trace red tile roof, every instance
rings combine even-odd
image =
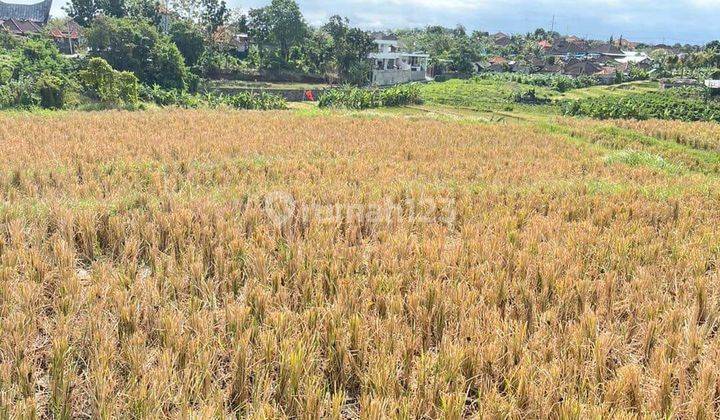
[[[488,61],[491,65],[498,64],[505,64],[509,62],[508,60],[503,57],[499,56],[493,56],[488,59]]]

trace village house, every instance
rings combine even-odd
[[[514,63],[503,57],[499,56],[493,56],[488,59],[489,67],[487,67],[486,71],[493,72],[504,72],[509,71]]]
[[[616,58],[609,56],[602,55],[598,56],[590,57],[589,59],[595,63],[609,66],[612,65],[617,64]]]
[[[377,47],[376,51],[369,54],[368,58],[371,60],[372,70],[372,84],[380,86],[392,85],[417,81],[423,81],[427,79],[427,75],[429,55],[421,52],[408,52],[402,51],[398,38],[393,35],[384,35],[377,37],[374,41]]]
[[[615,67],[609,66],[600,68],[602,69],[593,75],[596,78],[603,84],[608,85],[615,83],[618,77],[618,73],[622,73],[622,70]]]
[[[48,21],[52,4],[52,0],[46,0],[33,4],[25,4],[7,3],[0,0],[0,28],[16,36],[29,36],[41,34],[44,27]]]
[[[251,40],[248,34],[244,33],[235,33],[229,26],[220,26],[212,36],[215,43],[217,45],[223,50],[230,53],[239,59],[243,59],[247,57],[251,44]]]
[[[641,52],[629,51],[625,51],[623,56],[616,59],[617,62],[623,64],[632,65],[636,67],[644,70],[648,70],[652,68],[652,61],[649,56],[645,53]]]
[[[566,75],[575,77],[584,76],[591,76],[601,72],[603,67],[600,65],[591,61],[582,60],[565,66],[563,73]]]
[[[77,52],[82,34],[82,28],[74,20],[70,20],[57,27],[53,28],[49,31],[50,38],[52,38],[58,49],[63,54],[70,55],[78,53]]]
[[[590,48],[589,52],[589,56],[594,57],[600,57],[621,58],[625,56],[625,53],[617,47],[612,44],[608,43],[601,43],[603,44],[596,45]]]
[[[546,40],[542,40],[538,42],[538,47],[539,47],[545,52],[549,51],[552,47],[552,43]]]
[[[590,46],[587,42],[574,37],[570,37],[566,39],[559,38],[554,41],[552,47],[548,50],[547,54],[561,59],[580,58],[585,58],[590,52]]]
[[[539,73],[546,74],[558,74],[562,73],[563,68],[561,65],[555,64],[547,64],[538,70]]]
[[[506,34],[502,33],[503,32],[498,32],[498,33],[491,35],[494,44],[498,46],[503,47],[509,46],[512,42],[512,38]]]

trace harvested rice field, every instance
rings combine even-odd
[[[720,215],[716,124],[653,122],[634,123],[550,117],[541,121],[498,121],[328,113],[159,110],[155,111],[0,115],[0,417],[49,418],[446,418],[717,418],[720,414]]]

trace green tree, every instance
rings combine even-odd
[[[95,0],[98,8],[102,14],[106,16],[115,17],[119,18],[127,16],[127,10],[125,0]]]
[[[230,11],[227,6],[225,0],[202,0],[202,7],[201,20],[206,30],[209,34],[213,34],[219,27],[224,26],[230,17]]]
[[[164,88],[184,89],[186,85],[187,69],[182,55],[175,44],[167,37],[160,35],[155,27],[143,20],[100,17],[94,21],[87,33],[87,40],[92,55],[105,59],[113,68],[123,71],[131,71],[144,83],[149,85],[157,84]]]
[[[182,55],[174,43],[162,39],[152,48],[151,55],[151,59],[146,74],[146,83],[151,84],[156,84],[167,89],[173,89],[184,90],[188,87],[187,83],[189,80],[187,69]]]
[[[18,79],[26,76],[34,79],[41,74],[46,73],[65,79],[66,79],[71,72],[71,61],[62,56],[52,41],[46,39],[38,38],[32,39],[24,40],[13,53],[17,58],[17,64],[14,70],[13,78]]]
[[[324,31],[319,29],[317,30],[311,30],[308,36],[299,49],[295,51],[298,59],[292,63],[293,67],[305,73],[320,74],[326,75],[329,74],[335,74],[336,70],[333,64],[331,56],[331,48],[332,42],[329,35]]]
[[[269,46],[276,50],[279,59],[286,65],[289,61],[292,48],[301,45],[307,36],[308,29],[298,5],[294,0],[272,0],[271,4],[263,8],[253,9],[249,12],[249,28],[251,36],[263,47]]]
[[[196,19],[199,14],[201,7],[201,0],[170,0],[169,5],[169,9],[171,10],[181,18],[183,19],[192,20]]]
[[[127,9],[125,0],[71,0],[64,8],[68,16],[81,25],[86,27],[90,25],[97,16],[102,15],[112,17],[123,17],[127,16]]]
[[[467,37],[463,37],[456,40],[447,55],[450,62],[451,69],[460,73],[474,73],[474,67],[473,62],[477,60],[478,56],[471,43]]]
[[[188,66],[194,66],[205,51],[204,37],[195,24],[187,20],[177,20],[170,25],[169,35],[184,58],[185,62]]]
[[[70,2],[63,8],[67,15],[80,25],[86,27],[90,25],[98,11],[95,0],[70,0]]]
[[[160,4],[159,0],[126,0],[126,15],[130,17],[146,19],[152,22],[155,26],[159,26],[161,21],[160,8]]]
[[[363,79],[362,72],[366,70],[369,71],[369,66],[363,66],[367,60],[368,55],[374,48],[373,38],[366,32],[359,29],[350,27],[348,19],[335,15],[330,18],[327,24],[323,25],[323,30],[329,34],[330,38],[330,55],[337,68],[338,75],[345,81],[351,81],[357,83],[362,83]]]
[[[228,20],[227,26],[229,26],[231,30],[237,33],[246,33],[249,31],[248,24],[248,16],[243,13],[238,11],[230,12],[230,17]]]

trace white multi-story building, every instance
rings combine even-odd
[[[377,50],[369,55],[372,65],[372,84],[382,86],[406,83],[413,81],[424,81],[427,77],[429,54],[413,52],[413,53],[401,51],[400,44],[396,36],[381,36],[374,41],[377,46]]]

